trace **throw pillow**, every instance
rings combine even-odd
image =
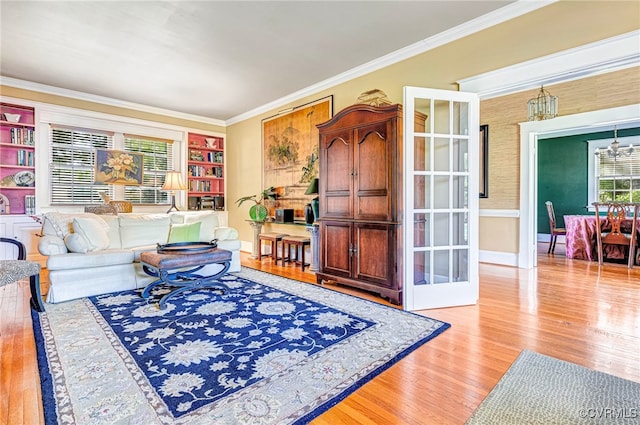
[[[78,253],[85,253],[89,252],[89,246],[87,240],[79,234],[75,233],[71,233],[64,238],[64,242],[69,252]]]
[[[79,235],[86,241],[89,251],[95,251],[109,248],[110,241],[108,233],[109,229],[109,225],[101,218],[97,216],[91,217],[80,217],[74,218],[72,225],[74,233]]]
[[[184,224],[172,224],[171,227],[168,240],[168,243],[189,242],[197,242],[200,234],[200,230],[201,222],[194,222],[196,223]]]
[[[200,234],[197,240],[203,242],[209,242],[215,238],[215,229],[218,228],[218,218],[216,212],[199,212],[197,213],[186,213],[184,217],[184,223],[188,223],[201,222]]]

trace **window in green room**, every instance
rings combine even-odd
[[[607,148],[614,139],[589,141],[590,163],[589,172],[590,176],[589,205],[593,202],[640,202],[640,149],[635,148],[630,155],[620,155],[613,157],[607,153]],[[620,144],[619,151],[626,151],[631,144],[638,146],[640,137],[635,136],[619,139]]]

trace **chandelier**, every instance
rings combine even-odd
[[[617,140],[617,129],[618,128],[614,127],[614,140],[611,144],[606,150],[608,157],[615,159],[623,157],[629,157],[633,153],[634,149],[633,145],[631,144],[626,148],[620,148],[619,143]],[[600,151],[597,147],[595,150],[595,155],[598,156],[600,155]]]
[[[537,97],[533,98],[528,101],[528,120],[533,121],[549,119],[556,117],[558,114],[558,100],[557,96],[553,96],[541,86],[540,90],[538,93]]]

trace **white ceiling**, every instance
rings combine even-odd
[[[163,109],[225,121],[382,57],[410,45],[456,27],[508,5],[514,1],[161,1],[4,1],[0,2],[0,76]]]

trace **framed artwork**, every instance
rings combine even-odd
[[[479,184],[480,191],[479,196],[481,198],[488,198],[488,130],[488,125],[480,125],[480,135],[479,140],[480,144],[479,149],[479,165],[480,163]]]
[[[94,179],[95,183],[123,185],[142,185],[143,161],[143,155],[138,153],[106,149],[96,149],[95,158],[95,168]]]
[[[318,176],[318,162],[319,154],[318,150],[319,134],[316,125],[328,121],[333,115],[333,96],[329,96],[285,111],[262,121],[263,163],[263,187],[267,188],[272,186],[276,188],[277,200],[268,202],[269,215],[273,217],[275,208],[289,208],[294,209],[294,217],[303,218],[305,205],[310,202],[309,196],[305,196],[305,192],[314,179]]]

